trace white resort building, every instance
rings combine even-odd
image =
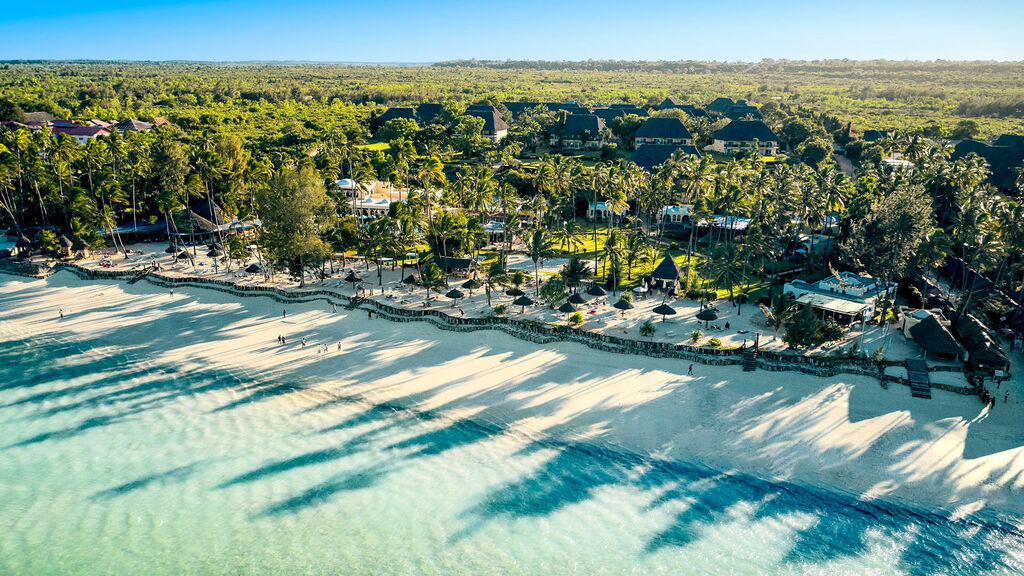
[[[885,286],[871,276],[863,276],[850,272],[840,272],[811,284],[801,280],[794,280],[785,284],[784,293],[793,297],[798,304],[810,306],[819,311],[825,316],[830,316],[843,323],[847,323],[870,318],[875,310],[875,300],[880,296],[893,296],[897,286],[894,282]]]

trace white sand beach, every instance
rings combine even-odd
[[[173,294],[144,282],[84,281],[65,271],[43,281],[0,275],[0,330],[8,341],[17,335],[53,335],[103,352],[126,351],[187,369],[219,367],[265,378],[294,379],[304,384],[262,394],[237,390],[238,402],[278,403],[287,412],[315,408],[330,423],[333,400],[354,396],[458,419],[470,417],[526,435],[564,439],[587,438],[647,455],[702,463],[712,468],[838,489],[866,499],[883,498],[947,510],[952,516],[984,510],[1024,514],[1024,435],[1019,382],[1013,382],[1009,400],[988,411],[978,399],[933,389],[932,400],[913,399],[907,387],[892,385],[884,390],[875,379],[845,375],[824,379],[796,373],[741,372],[740,368],[695,365],[692,377],[682,361],[605,353],[574,344],[535,345],[492,330],[469,333],[445,332],[423,322],[397,323],[368,318],[364,311],[331,310],[326,304],[282,304],[267,298],[242,298],[199,288],[177,288]],[[326,344],[328,352],[318,353],[318,344]]]

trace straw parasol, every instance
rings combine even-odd
[[[506,294],[509,296],[516,297],[520,297],[524,296],[524,292],[518,288],[513,288],[508,290],[507,289]]]
[[[25,235],[20,236],[15,245],[16,248],[22,249],[31,248],[32,244],[30,240]]]
[[[444,296],[453,300],[453,306],[455,306],[455,302],[459,299],[464,298],[465,294],[456,288],[453,288],[446,293]]]
[[[475,277],[468,280],[461,285],[462,288],[468,289],[471,297],[472,295],[472,290],[479,289],[482,285]]]
[[[713,310],[708,308],[701,311],[697,313],[696,318],[699,320],[705,321],[705,328],[707,328],[710,321],[714,321],[719,318],[718,313]]]
[[[520,296],[513,301],[513,305],[517,305],[521,306],[521,313],[525,311],[525,306],[533,305],[534,301],[524,294]]]
[[[245,268],[245,272],[250,273],[258,273],[262,271],[261,265],[254,263],[252,264],[251,264]]]
[[[568,302],[575,305],[581,305],[587,303],[583,296],[578,293],[574,293],[568,298]]]
[[[576,307],[570,302],[565,302],[558,308],[559,312],[566,313],[573,313],[577,311]]]
[[[215,258],[223,256],[223,252],[219,250],[215,249],[210,249],[206,254],[208,257]]]
[[[653,313],[663,315],[663,323],[666,320],[668,315],[675,315],[676,313],[675,309],[668,305],[664,303],[652,309]]]
[[[410,285],[414,285],[418,283],[418,279],[414,274],[410,274],[405,278],[401,281],[405,284]]]
[[[608,293],[604,289],[599,286],[595,284],[589,287],[586,292],[590,295],[595,296],[604,296]]]
[[[176,259],[187,259],[191,258],[191,256],[187,250],[183,250],[177,255]]]
[[[615,308],[623,312],[623,315],[626,310],[633,309],[634,305],[630,302],[624,299],[620,299],[612,306]]]
[[[177,252],[177,250],[175,246],[168,246],[168,248],[166,248],[164,252],[170,254]]]
[[[353,289],[355,288],[355,284],[363,281],[360,275],[353,271],[354,272],[350,272],[345,276],[344,281],[352,284]]]

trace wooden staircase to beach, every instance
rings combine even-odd
[[[923,360],[909,359],[905,361],[912,394],[913,397],[931,399],[930,382],[927,368]]]
[[[756,348],[751,347],[743,351],[742,367],[744,371],[751,372],[756,370],[756,363],[757,353]]]

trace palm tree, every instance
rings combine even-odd
[[[538,226],[521,238],[526,246],[526,251],[528,255],[533,263],[535,271],[535,287],[536,293],[539,297],[539,261],[551,253],[552,243],[551,235],[545,228]]]
[[[429,301],[429,296],[431,289],[439,292],[447,288],[447,280],[444,273],[435,262],[430,262],[421,267],[421,271],[418,284],[426,289],[426,297]]]
[[[500,260],[496,260],[489,265],[486,271],[486,275],[484,279],[484,286],[487,298],[489,308],[492,302],[492,292],[499,289],[508,283],[508,274]]]
[[[777,339],[778,330],[785,325],[788,320],[796,313],[797,308],[787,296],[783,295],[778,295],[772,302],[772,306],[770,307],[761,304],[760,309],[767,319],[769,324],[773,329],[773,342]]]
[[[560,275],[564,278],[566,285],[572,288],[576,288],[580,285],[582,281],[592,276],[592,272],[587,264],[582,261],[579,257],[574,255],[563,266]]]

